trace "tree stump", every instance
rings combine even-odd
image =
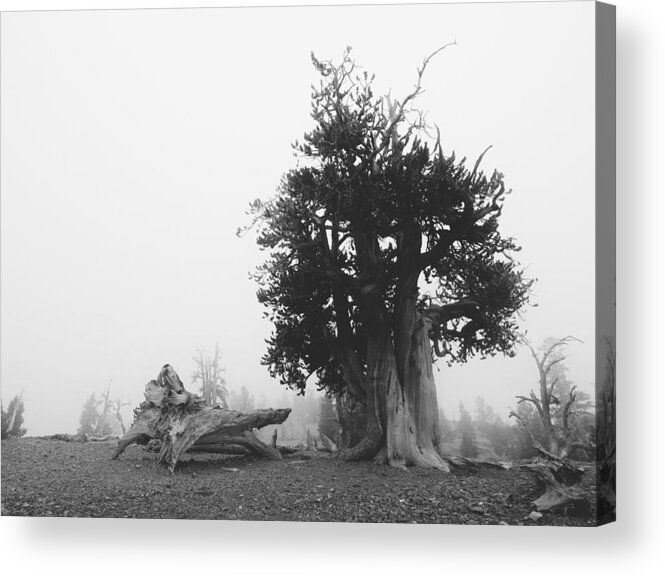
[[[186,451],[236,454],[243,451],[260,454],[273,459],[281,459],[281,451],[277,448],[266,445],[254,435],[253,430],[269,425],[283,423],[290,413],[291,409],[271,409],[242,412],[207,406],[202,397],[187,391],[174,369],[168,363],[161,370],[156,380],[149,381],[145,389],[145,401],[134,411],[135,419],[129,430],[119,441],[112,459],[116,459],[132,443],[147,443],[153,439],[160,439],[159,463],[166,465],[172,474],[180,458]]]

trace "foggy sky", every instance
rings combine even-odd
[[[443,151],[474,159],[492,143],[482,167],[502,171],[513,193],[507,198],[499,229],[524,246],[518,257],[536,283],[533,296],[539,307],[524,311],[523,325],[534,342],[570,334],[584,341],[569,348],[570,378],[588,393],[594,384],[594,71],[593,2],[528,4],[16,13],[2,15],[0,360],[3,403],[23,390],[29,435],[75,431],[84,399],[112,382],[112,396],[138,404],[145,384],[168,361],[189,384],[195,348],[221,346],[229,387],[246,385],[276,405],[283,391],[260,364],[270,330],[248,275],[264,258],[251,235],[237,239],[235,230],[249,222],[244,210],[252,199],[271,197],[283,173],[296,165],[290,144],[313,126],[309,114],[310,85],[319,81],[309,55],[338,60],[348,44],[359,65],[376,74],[376,92],[402,96],[412,89],[421,60],[443,43],[458,41],[431,61],[417,105],[441,128]],[[452,368],[441,365],[437,377],[441,406],[453,417],[460,399],[470,408],[481,394],[505,420],[515,395],[528,392],[538,379],[531,355],[522,349],[514,360],[497,357]]]

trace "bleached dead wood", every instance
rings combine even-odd
[[[119,439],[119,435],[111,434],[101,436],[91,435],[86,434],[84,437],[84,442],[106,442]]]
[[[585,471],[574,467],[562,460],[545,460],[523,465],[530,470],[536,475],[537,481],[544,492],[532,503],[538,512],[565,512],[581,516],[588,515],[591,507],[587,497],[580,484]]]
[[[182,455],[189,450],[210,452],[237,453],[238,448],[244,448],[271,458],[281,458],[280,451],[263,443],[254,435],[253,430],[272,424],[279,424],[285,421],[291,409],[272,409],[241,412],[207,406],[200,396],[187,391],[174,369],[168,363],[161,370],[156,380],[149,381],[145,389],[145,400],[135,411],[135,419],[129,431],[120,440],[112,458],[116,458],[132,443],[145,443],[154,438],[160,439],[159,462],[167,466],[172,473]]]

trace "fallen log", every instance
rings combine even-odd
[[[86,442],[107,442],[115,440],[119,440],[119,435],[111,434],[99,436],[86,434],[83,441]]]
[[[482,468],[488,468],[504,470],[508,470],[512,468],[512,464],[507,462],[483,460],[479,459],[473,459],[459,456],[445,456],[444,459],[447,463],[453,467],[461,468],[465,468],[471,471],[475,472]]]
[[[253,430],[272,424],[282,424],[290,413],[291,409],[271,409],[242,412],[207,406],[200,396],[187,391],[174,369],[168,363],[161,370],[156,380],[151,380],[145,387],[145,400],[135,411],[135,419],[129,430],[119,441],[112,459],[116,459],[132,443],[147,443],[153,439],[160,439],[159,462],[166,465],[172,473],[181,457],[186,451],[225,453],[237,453],[239,447],[274,459],[282,458],[280,451],[263,443],[254,435]]]

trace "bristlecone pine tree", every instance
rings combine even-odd
[[[316,375],[319,387],[342,397],[349,410],[341,420],[346,429],[363,430],[359,441],[342,452],[348,459],[374,459],[395,466],[449,467],[439,452],[438,406],[433,375],[433,351],[451,362],[463,362],[473,355],[512,354],[516,336],[515,313],[527,303],[530,285],[513,257],[518,247],[513,239],[502,237],[497,226],[507,192],[501,172],[495,171],[488,175],[479,170],[482,154],[473,167],[443,152],[439,139],[428,145],[422,114],[412,104],[421,91],[421,80],[432,54],[417,71],[416,88],[401,100],[374,96],[371,75],[358,72],[347,48],[340,65],[311,58],[322,80],[313,90],[311,114],[316,126],[294,147],[301,158],[299,166],[284,175],[275,197],[269,202],[255,201],[251,207],[259,231],[258,244],[271,252],[268,260],[257,270],[258,296],[275,326],[264,362],[282,383],[303,392],[309,376]]]

